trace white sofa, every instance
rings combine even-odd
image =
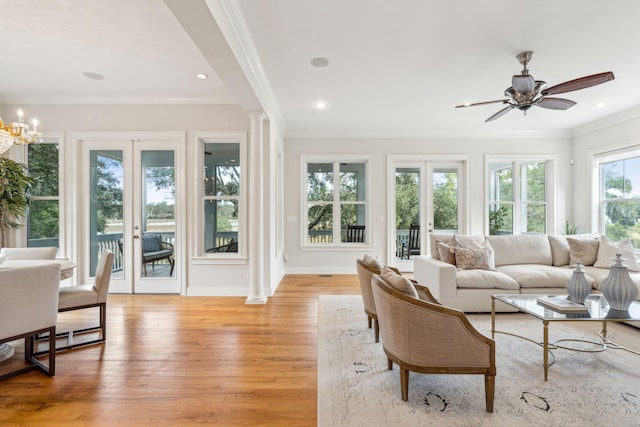
[[[415,256],[414,261],[414,277],[417,282],[428,287],[431,292],[442,304],[459,309],[465,312],[491,312],[491,294],[543,293],[548,294],[566,294],[566,285],[572,275],[574,267],[570,265],[570,246],[565,236],[535,235],[472,236],[478,243],[486,238],[494,252],[495,271],[473,269],[463,270],[440,259],[436,246],[436,241],[449,242],[453,235],[430,235],[431,256]],[[609,273],[609,269],[590,266],[585,266],[585,276],[596,293],[600,291],[602,282]],[[515,311],[515,309],[496,301],[496,311]],[[630,272],[630,277],[640,287],[640,272]],[[583,235],[585,239],[597,239],[595,235]]]

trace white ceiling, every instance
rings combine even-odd
[[[208,47],[214,37],[202,26],[216,26],[194,18],[202,15],[203,6],[216,19],[249,82],[268,109],[283,120],[289,136],[470,136],[568,134],[578,126],[637,107],[640,102],[640,24],[640,3],[636,0],[584,0],[492,1],[453,0],[167,0],[0,0],[0,38],[3,42],[0,58],[0,102],[15,104],[44,103],[243,103],[239,87],[229,70],[229,58]],[[525,49],[535,52],[529,67],[532,76],[551,85],[598,72],[613,71],[617,79],[602,85],[562,95],[579,103],[565,112],[532,108],[526,116],[516,110],[489,124],[483,121],[503,106],[497,104],[454,110],[456,104],[503,99],[503,92],[522,68],[514,56]],[[313,68],[308,61],[315,57],[327,57],[331,64],[325,68]],[[95,72],[105,76],[104,81],[87,79],[82,72]],[[320,99],[330,106],[321,112],[312,107]],[[212,76],[206,81],[197,80],[194,75],[200,71]],[[600,102],[608,103],[601,109],[593,106]]]

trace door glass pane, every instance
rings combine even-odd
[[[420,168],[397,168],[395,173],[396,217],[396,239],[395,243],[396,251],[396,256],[399,258],[403,256],[403,252],[408,246],[410,225],[419,225],[420,175]]]
[[[142,190],[142,242],[141,246],[143,267],[142,271],[143,277],[170,277],[176,274],[174,262],[175,258],[174,250],[176,225],[175,216],[175,181],[174,152],[170,150],[146,150],[141,152]]]
[[[432,175],[433,189],[434,233],[449,233],[456,234],[458,230],[458,172],[457,168],[435,168]]]
[[[122,238],[123,224],[123,154],[121,150],[90,150],[90,272],[90,276],[94,276],[99,257],[103,249],[110,249],[114,254],[114,273],[122,269],[122,253],[119,244]]]

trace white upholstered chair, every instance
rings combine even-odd
[[[107,333],[106,328],[106,306],[114,256],[113,252],[109,250],[103,250],[96,271],[94,284],[62,287],[59,290],[59,297],[58,312],[64,312],[94,307],[99,307],[99,326],[91,327],[62,333],[58,336],[69,335],[69,344],[65,346],[57,346],[58,351],[87,345],[105,342]],[[76,343],[72,343],[72,338],[73,334],[85,333],[100,330],[100,338],[93,340]]]
[[[6,268],[0,268],[0,344],[9,342],[24,338],[24,356],[27,366],[22,366],[16,370],[0,375],[0,381],[38,368],[49,376],[55,375],[55,343],[60,275],[60,265],[54,262],[38,266]],[[43,353],[48,354],[48,366],[34,357],[35,337],[39,334],[48,334],[49,350]]]
[[[8,255],[8,260],[36,260],[40,259],[45,260],[52,260],[56,259],[57,247],[24,247],[22,248],[2,248],[0,251],[0,255]]]

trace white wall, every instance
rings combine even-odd
[[[571,192],[571,170],[569,164],[571,157],[571,141],[569,137],[467,139],[404,139],[288,138],[285,142],[285,218],[296,217],[296,222],[285,221],[285,252],[287,259],[285,266],[287,273],[355,273],[355,259],[367,252],[378,255],[386,264],[387,244],[387,156],[391,154],[413,154],[422,156],[426,154],[461,154],[469,157],[469,201],[470,207],[469,230],[470,234],[485,234],[485,155],[490,154],[536,155],[553,154],[558,156],[557,198],[558,202],[558,225],[564,224],[567,215]],[[300,230],[303,212],[301,212],[301,186],[304,178],[300,170],[300,156],[307,154],[335,154],[338,160],[340,154],[370,154],[372,173],[370,209],[373,220],[372,248],[317,250],[300,250]],[[383,217],[385,221],[379,222],[377,217]]]

